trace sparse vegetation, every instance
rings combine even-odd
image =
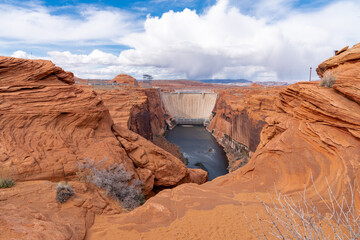
[[[9,188],[15,185],[15,181],[12,179],[12,175],[14,175],[14,169],[10,167],[2,167],[0,170],[0,188]]]
[[[87,182],[91,182],[98,187],[106,190],[106,194],[117,199],[122,206],[127,209],[133,209],[143,204],[145,201],[144,195],[142,194],[142,190],[143,182],[139,180],[134,180],[129,172],[125,168],[123,164],[119,164],[115,163],[107,168],[101,168],[102,163],[95,164],[94,161],[89,160],[85,159],[84,163],[79,165],[80,176]]]
[[[347,239],[352,240],[359,239],[360,235],[360,211],[355,206],[355,196],[360,193],[355,187],[355,183],[352,187],[349,181],[349,189],[351,198],[347,200],[343,194],[341,200],[337,199],[334,193],[328,183],[328,194],[327,199],[320,195],[315,186],[315,190],[321,201],[314,204],[310,199],[306,199],[305,195],[306,191],[300,195],[300,201],[296,202],[290,197],[284,196],[277,192],[276,199],[272,201],[271,206],[259,199],[265,209],[269,219],[260,219],[258,216],[259,232],[255,231],[253,227],[249,222],[247,218],[248,223],[258,239],[266,239],[275,237],[277,239],[306,239],[310,240],[321,239],[337,239],[342,240]]]
[[[0,178],[0,188],[9,188],[15,185],[15,181],[11,179],[7,178]]]
[[[73,189],[68,183],[61,182],[57,184],[56,189],[56,200],[60,203],[65,203],[71,196],[75,194],[75,193]]]
[[[330,71],[327,71],[321,80],[319,86],[330,88],[336,83],[336,75]]]

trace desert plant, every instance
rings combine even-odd
[[[15,169],[10,167],[5,166],[0,168],[0,188],[9,188],[15,185],[15,181],[11,178],[14,174],[15,173]]]
[[[145,200],[142,190],[143,183],[142,181],[133,179],[131,174],[126,170],[123,164],[114,163],[114,164],[106,168],[101,168],[103,162],[96,164],[91,160],[85,158],[84,163],[79,165],[79,170],[83,172],[90,170],[91,172],[90,174],[86,174],[86,181],[90,182],[100,188],[106,190],[106,194],[117,199],[122,206],[127,209],[133,209],[143,204]]]
[[[271,206],[259,199],[269,218],[265,220],[258,217],[258,221],[260,232],[256,232],[245,216],[248,223],[258,239],[268,239],[269,235],[278,239],[337,239],[341,240],[348,239],[354,240],[360,238],[360,214],[359,210],[355,208],[354,203],[356,192],[355,184],[352,186],[349,181],[349,186],[352,199],[348,200],[343,196],[339,201],[335,196],[326,179],[328,190],[328,199],[326,200],[319,193],[314,184],[315,191],[320,198],[320,205],[324,206],[327,211],[321,213],[318,208],[319,203],[315,205],[313,202],[305,197],[305,192],[300,194],[301,201],[296,202],[290,197],[282,195],[276,191],[276,200],[272,199]]]
[[[330,71],[327,71],[321,80],[319,84],[319,86],[330,88],[336,83],[336,75]]]
[[[74,190],[73,189],[68,183],[61,182],[57,184],[56,189],[56,199],[59,203],[63,203],[67,201],[71,196],[75,194]]]
[[[15,181],[11,179],[7,178],[0,178],[0,188],[9,188],[15,185]]]

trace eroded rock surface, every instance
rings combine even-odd
[[[129,75],[125,74],[119,74],[110,82],[115,82],[122,85],[139,86],[139,85],[136,79]]]
[[[265,118],[276,112],[274,102],[279,92],[284,87],[275,87],[267,88],[253,83],[252,87],[220,91],[214,110],[215,115],[208,126],[208,130],[212,132],[216,139],[223,145],[229,160],[229,170],[233,171],[247,163],[249,156],[249,152],[255,152],[256,149],[260,141],[260,135],[262,128],[266,125]]]
[[[99,95],[88,87],[73,84],[73,75],[64,71],[48,61],[39,60],[35,61],[5,57],[0,57],[0,64],[0,96],[2,100],[0,104],[1,117],[0,122],[1,133],[0,138],[0,167],[16,167],[15,180],[48,179],[61,179],[74,176],[77,169],[77,163],[89,158],[97,161],[105,159],[107,165],[115,163],[123,164],[136,180],[139,174],[146,184],[145,193],[150,192],[154,184],[158,186],[175,186],[188,175],[187,168],[180,160],[134,133],[124,128],[121,132],[117,127],[113,127],[113,121],[107,109]]]
[[[111,129],[112,120],[107,109],[98,95],[90,89],[77,86],[73,84],[73,74],[65,72],[48,61],[38,60],[34,61],[4,57],[0,57],[0,94],[1,98],[0,107],[1,116],[0,121],[1,134],[0,139],[0,166],[16,166],[17,172],[16,179],[28,180],[33,179],[49,179],[62,178],[74,174],[76,170],[76,163],[86,158],[100,160],[106,157],[110,163],[121,160],[129,170],[133,170],[132,161],[126,157],[126,152],[120,146]]]
[[[96,214],[117,214],[123,211],[120,207],[118,203],[106,197],[104,191],[82,183],[72,182],[69,183],[75,191],[75,195],[68,199],[65,203],[61,204],[55,200],[56,192],[56,183],[48,181],[28,181],[30,182],[17,183],[15,187],[8,189],[0,189],[0,239],[6,240],[11,239],[70,239],[77,240],[84,239],[88,229],[93,224]]]
[[[360,169],[360,143],[359,132],[360,106],[356,98],[358,91],[355,87],[349,93],[335,88],[338,83],[349,87],[358,81],[359,64],[353,60],[330,69],[337,72],[337,82],[333,88],[320,87],[318,82],[297,83],[280,91],[278,97],[273,98],[274,105],[265,119],[265,124],[260,135],[260,141],[248,164],[238,170],[202,185],[186,184],[160,193],[151,199],[143,206],[128,214],[110,218],[105,216],[98,217],[89,233],[89,240],[102,236],[108,239],[118,235],[125,236],[129,239],[158,239],[162,238],[183,239],[257,239],[246,223],[245,215],[256,231],[260,233],[258,219],[266,218],[266,214],[257,197],[267,203],[271,202],[270,196],[275,192],[275,185],[278,192],[289,195],[296,199],[300,191],[317,206],[321,200],[319,194],[328,201],[328,183],[336,199],[344,198],[351,202],[351,193],[347,182],[359,184]],[[354,194],[355,206],[360,206],[359,194]],[[350,49],[336,56],[340,57],[355,49]],[[320,207],[321,212],[326,210]]]

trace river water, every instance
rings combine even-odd
[[[205,170],[209,173],[209,181],[219,176],[224,175],[228,173],[228,161],[225,153],[222,147],[218,144],[213,136],[203,126],[193,125],[178,125],[172,130],[167,133],[166,139],[172,143],[178,145],[180,149],[183,154],[189,161],[187,167],[190,168],[201,168]]]

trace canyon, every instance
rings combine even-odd
[[[115,77],[116,85],[93,86],[75,82],[73,74],[62,70],[49,61],[0,57],[0,168],[15,170],[11,177],[17,182],[14,187],[0,190],[0,239],[115,239],[120,236],[125,239],[256,239],[255,232],[262,232],[257,219],[267,219],[267,214],[262,202],[270,204],[279,193],[297,199],[302,192],[324,213],[323,200],[329,201],[328,192],[330,186],[335,199],[353,199],[356,207],[360,207],[360,192],[354,192],[348,187],[349,182],[358,186],[360,171],[360,43],[344,50],[319,65],[317,72],[321,78],[329,71],[336,75],[336,83],[329,88],[319,86],[319,82],[299,82],[289,86],[277,86],[267,87],[255,84],[248,87],[216,87],[213,94],[191,93],[181,95],[173,92],[182,88],[182,83],[165,83],[160,88],[145,88],[133,78],[123,75]],[[207,173],[200,169],[189,169],[178,157],[179,151],[169,143],[159,140],[176,117],[197,118],[209,118],[207,129],[224,148],[229,160],[229,173],[207,182]],[[141,179],[144,184],[143,192],[148,198],[145,204],[129,212],[123,209],[100,188],[76,181],[77,164],[88,157],[98,162],[105,159],[105,165],[123,164],[134,180]],[[62,205],[55,201],[55,191],[56,181],[68,180],[75,190],[75,195]],[[202,89],[202,84],[195,84],[188,89]]]

